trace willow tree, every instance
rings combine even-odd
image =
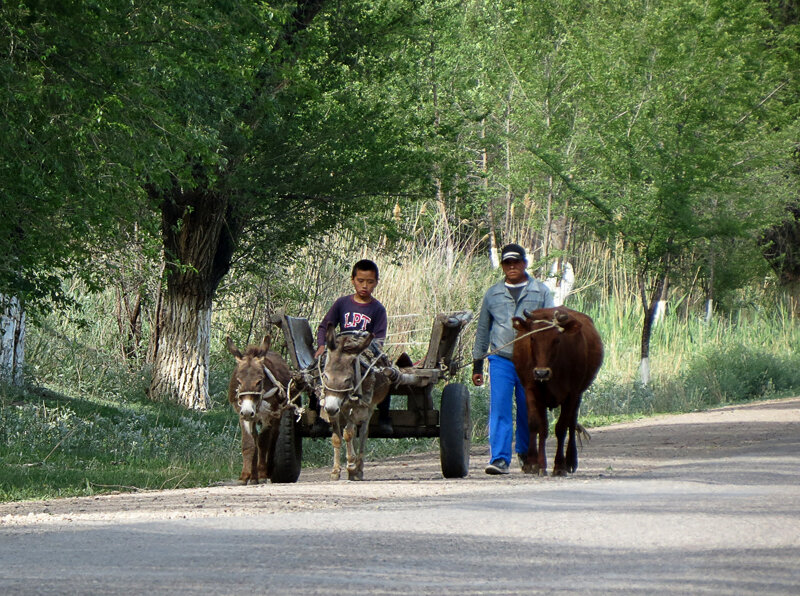
[[[208,407],[208,362],[212,300],[236,253],[254,261],[277,258],[287,247],[372,208],[387,192],[398,193],[426,174],[407,139],[406,111],[387,101],[401,92],[381,85],[397,69],[383,55],[396,52],[413,16],[413,3],[397,0],[380,2],[307,0],[258,2],[181,0],[164,4],[110,0],[106,2],[20,2],[2,9],[13,33],[11,46],[30,71],[22,76],[11,67],[2,71],[30,96],[11,122],[13,151],[30,151],[29,178],[47,179],[44,163],[60,182],[32,185],[18,176],[14,196],[31,198],[18,209],[30,250],[15,271],[30,271],[25,283],[50,282],[37,293],[58,292],[60,275],[48,276],[53,270],[95,272],[113,246],[121,224],[149,231],[154,215],[160,222],[164,275],[153,337],[151,396],[200,409]],[[42,197],[51,197],[58,209],[48,211]],[[16,296],[24,284],[7,284]],[[38,136],[32,122],[51,134]],[[50,263],[40,255],[55,248]]]
[[[114,67],[103,48],[111,42],[107,17],[96,10],[82,10],[63,2],[13,2],[0,5],[0,129],[0,260],[0,369],[5,369],[5,376],[19,383],[23,360],[26,314],[65,304],[68,300],[61,283],[66,276],[77,277],[96,288],[98,280],[96,239],[118,219],[127,219],[134,208],[119,165],[97,150],[92,135],[102,117],[98,109],[105,94],[104,85],[115,78]]]
[[[204,409],[208,404],[208,363],[212,301],[236,251],[246,249],[251,259],[276,258],[286,245],[299,242],[370,207],[373,198],[402,189],[409,178],[407,147],[399,114],[392,113],[378,87],[381,73],[375,57],[391,45],[398,29],[404,28],[408,6],[400,2],[384,2],[379,8],[370,2],[327,3],[322,0],[300,0],[296,2],[234,3],[240,10],[212,3],[198,8],[196,2],[163,7],[155,22],[150,20],[148,37],[155,35],[162,42],[148,47],[147,54],[156,68],[139,59],[135,79],[147,89],[138,122],[150,115],[163,135],[157,145],[158,170],[141,172],[148,196],[161,214],[166,274],[158,311],[153,354],[151,397],[172,399],[188,407]],[[153,22],[163,28],[153,31]]]

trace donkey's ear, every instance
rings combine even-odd
[[[240,359],[242,358],[242,354],[240,350],[235,346],[232,340],[229,336],[226,336],[226,345],[228,350],[235,358]]]
[[[271,342],[272,340],[271,335],[267,334],[265,334],[262,340],[260,348],[265,353],[269,351],[271,346]]]
[[[326,331],[326,339],[327,347],[329,351],[334,351],[336,348],[336,336],[335,325],[329,324]]]

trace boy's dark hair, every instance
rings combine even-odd
[[[375,262],[368,259],[362,259],[355,263],[352,269],[351,275],[351,279],[356,277],[356,271],[374,271],[375,273],[376,280],[379,279],[379,272],[378,267]]]

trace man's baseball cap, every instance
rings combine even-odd
[[[526,254],[524,249],[519,244],[508,244],[502,248],[501,255],[501,262],[512,260],[517,261],[526,261]]]

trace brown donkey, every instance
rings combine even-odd
[[[271,337],[266,335],[259,346],[248,346],[244,354],[235,346],[230,337],[226,338],[227,349],[236,359],[236,366],[229,385],[228,396],[229,401],[238,415],[242,434],[242,448],[243,466],[239,480],[240,484],[254,483],[272,477],[274,449],[278,436],[279,424],[283,411],[290,407],[287,394],[290,380],[290,370],[279,354],[270,351]]]

